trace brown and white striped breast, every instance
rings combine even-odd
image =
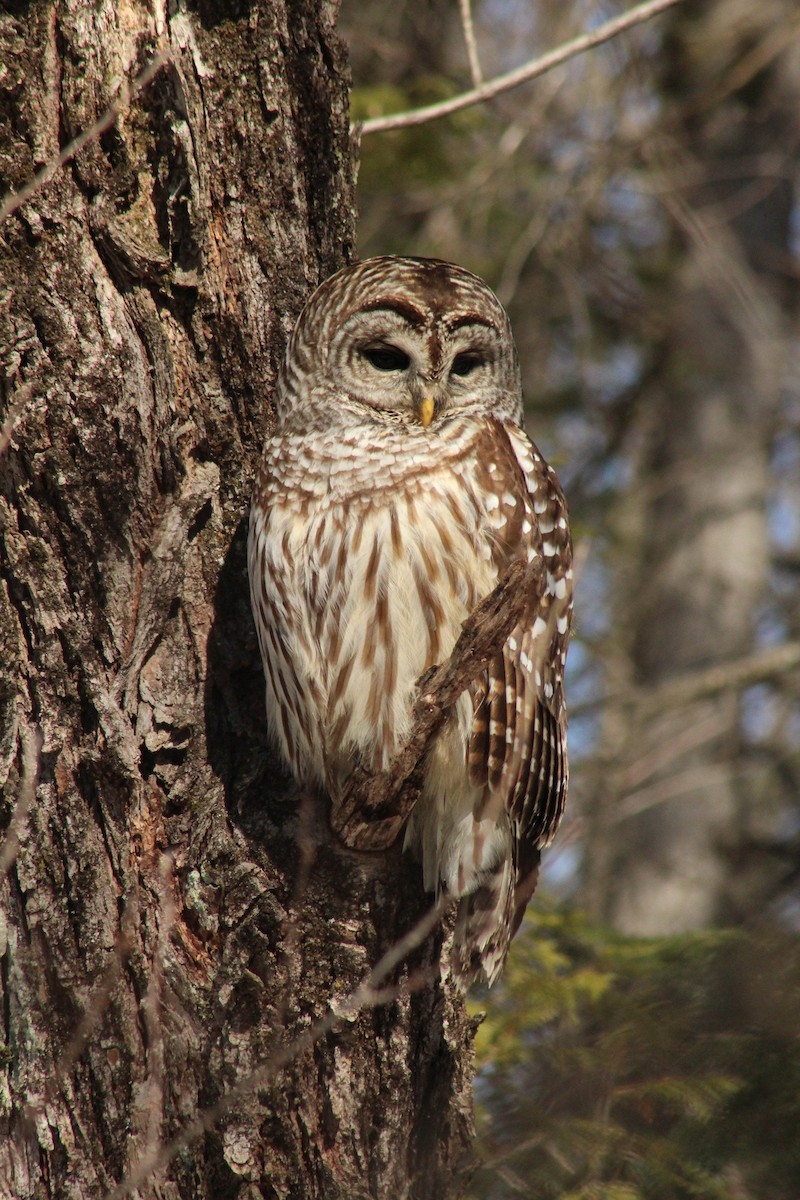
[[[484,422],[454,422],[433,440],[382,431],[378,446],[364,445],[363,430],[357,438],[316,436],[303,440],[304,469],[299,469],[301,438],[277,437],[268,442],[256,489],[263,502],[252,509],[250,550],[253,596],[262,654],[267,665],[269,715],[287,760],[299,778],[333,786],[360,761],[376,769],[386,768],[408,734],[414,684],[421,673],[448,655],[466,617],[497,580],[490,518],[481,499],[471,465]]]

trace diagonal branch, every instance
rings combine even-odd
[[[459,7],[471,76],[474,87],[480,87],[484,81],[479,59],[471,7],[471,0],[459,0]]]
[[[701,700],[731,692],[738,692],[758,684],[783,679],[794,680],[794,673],[800,665],[800,641],[791,641],[757,650],[740,658],[714,664],[708,667],[687,671],[656,686],[631,688],[624,692],[612,691],[570,709],[573,718],[595,711],[601,706],[618,705],[635,712],[639,718],[650,719],[667,709],[684,708]]]
[[[647,691],[640,690],[639,701],[648,717],[666,708],[681,707],[699,700],[733,690],[738,691],[795,670],[800,666],[800,642],[795,641],[763,649],[737,660],[715,664],[709,667],[688,672]]]
[[[150,1146],[142,1157],[128,1172],[122,1181],[106,1195],[105,1200],[123,1200],[138,1189],[194,1142],[211,1129],[245,1097],[263,1088],[283,1069],[345,1021],[352,1020],[362,1011],[382,1006],[418,991],[431,981],[425,971],[411,974],[404,983],[381,987],[401,962],[426,940],[438,925],[452,901],[443,894],[406,934],[388,949],[363,980],[352,992],[342,998],[332,997],[327,1011],[287,1045],[275,1047],[263,1064],[244,1076],[223,1094],[219,1100],[187,1121],[172,1141]]]
[[[681,0],[647,0],[621,16],[608,21],[592,32],[574,38],[551,51],[513,70],[447,100],[402,113],[368,119],[360,124],[361,135],[420,125],[490,99],[523,83],[542,75],[572,58],[610,40],[619,34],[658,15]]]
[[[495,589],[481,603],[463,624],[461,633],[447,662],[433,668],[418,680],[411,735],[387,771],[375,773],[361,766],[351,777],[342,796],[334,799],[331,821],[334,830],[346,845],[361,850],[381,850],[391,845],[411,812],[421,790],[426,756],[432,741],[447,719],[459,697],[477,678],[495,656],[521,618],[533,595],[543,595],[544,565],[540,557],[530,563],[512,562]]]
[[[157,53],[131,83],[124,81],[116,98],[90,127],[76,136],[59,154],[46,163],[32,179],[15,193],[10,193],[0,204],[0,221],[13,214],[37,193],[69,162],[88,144],[97,139],[113,125],[119,116],[172,58],[171,53],[167,50]]]

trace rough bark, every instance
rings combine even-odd
[[[400,989],[390,1002],[348,1017],[270,1076],[269,1064],[358,984],[378,957],[427,909],[418,869],[395,849],[375,856],[346,851],[328,834],[325,808],[293,795],[265,741],[262,679],[247,595],[244,538],[253,466],[270,419],[269,390],[290,327],[310,288],[351,256],[353,245],[353,154],[348,135],[346,65],[331,6],[319,0],[165,7],[72,2],[17,4],[0,19],[2,190],[18,187],[98,115],[157,50],[168,48],[173,58],[120,120],[3,225],[0,245],[5,414],[18,398],[11,448],[0,461],[0,780],[4,823],[37,777],[34,803],[16,824],[17,857],[0,884],[0,992],[5,1048],[0,1056],[0,1196],[99,1198],[255,1068],[262,1068],[258,1089],[238,1091],[234,1105],[140,1186],[138,1194],[168,1197],[444,1197],[454,1193],[471,1132],[470,1031],[460,996],[435,981],[413,991],[403,986],[436,960],[441,934],[428,939],[391,977]]]
[[[661,354],[642,411],[638,478],[614,531],[629,564],[618,580],[615,608],[618,652],[612,690],[656,689],[688,673],[745,659],[754,648],[759,606],[765,598],[769,565],[769,454],[785,381],[798,294],[789,277],[792,199],[790,177],[797,146],[797,73],[791,56],[748,57],[748,47],[766,44],[794,7],[779,0],[762,11],[737,2],[709,5],[700,17],[675,10],[664,51],[664,124],[647,161],[674,225],[673,254],[660,275],[653,305],[661,331]],[[591,909],[627,933],[669,933],[742,918],[757,908],[764,881],[745,868],[748,843],[766,836],[777,819],[776,791],[765,797],[742,767],[740,691],[723,687],[713,694],[656,712],[626,705],[610,710],[604,731],[603,782],[589,836],[584,899]]]

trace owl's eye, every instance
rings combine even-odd
[[[407,369],[410,364],[410,358],[406,353],[394,347],[388,346],[370,347],[361,350],[362,355],[372,366],[378,370],[386,372],[401,371]]]
[[[467,376],[474,370],[481,365],[483,360],[474,353],[467,352],[456,355],[451,367],[451,374],[458,376]]]

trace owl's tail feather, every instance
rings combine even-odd
[[[494,984],[502,971],[511,941],[518,929],[527,904],[535,889],[538,877],[538,852],[534,861],[525,863],[523,870],[516,869],[508,859],[500,863],[496,871],[483,880],[476,890],[462,898],[458,907],[450,963],[451,970],[464,988],[479,980]]]

